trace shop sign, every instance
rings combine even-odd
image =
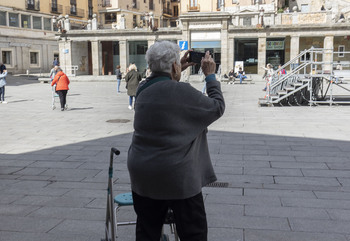
[[[266,48],[266,50],[284,50],[284,41],[267,41]]]

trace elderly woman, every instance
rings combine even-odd
[[[69,85],[70,82],[68,78],[61,68],[57,66],[53,67],[56,69],[56,74],[52,82],[51,81],[51,86],[57,85],[56,86],[56,91],[59,96],[60,100],[61,107],[61,111],[65,111],[63,110],[67,109],[66,100],[67,93],[69,89],[68,85]]]
[[[128,107],[131,111],[132,109],[133,103],[133,99],[134,99],[136,95],[136,91],[139,84],[142,79],[140,74],[137,72],[137,68],[135,64],[131,64],[129,67],[129,70],[125,77],[127,92],[127,93],[129,96],[129,105]]]
[[[135,211],[137,215],[136,240],[160,240],[161,231],[168,208],[173,209],[177,231],[181,241],[207,240],[207,222],[202,193],[202,187],[216,180],[209,153],[206,134],[208,126],[223,115],[225,106],[220,84],[215,77],[215,64],[208,51],[200,64],[205,76],[208,97],[204,95],[187,83],[179,82],[181,75],[181,71],[195,63],[189,63],[188,52],[180,59],[180,47],[170,41],[159,41],[150,47],[146,54],[146,60],[153,74],[138,88],[135,105],[134,132],[131,145],[128,154],[128,168],[130,174]]]

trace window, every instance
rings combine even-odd
[[[221,1],[223,0],[217,0],[217,9],[220,9],[221,7]]]
[[[39,63],[39,53],[37,52],[30,52],[30,65],[37,65],[38,67]]]
[[[91,19],[93,14],[93,9],[92,0],[89,0],[88,3],[88,18]]]
[[[153,0],[149,0],[149,10],[154,10],[154,7]]]
[[[42,18],[40,17],[33,16],[33,28],[36,29],[42,29]]]
[[[12,52],[10,51],[2,51],[2,60],[3,64],[11,65],[12,63]]]
[[[6,12],[4,12],[0,11],[0,25],[6,26]]]
[[[243,20],[243,26],[251,26],[252,25],[251,22],[251,17],[244,17]]]
[[[345,47],[344,45],[339,45],[338,50],[338,57],[344,57]]]
[[[50,30],[52,30],[51,27],[51,19],[49,18],[44,18],[44,30],[52,31]]]
[[[178,9],[178,6],[175,6],[173,7],[174,17],[178,16],[178,11],[179,13]]]
[[[116,15],[115,13],[106,13],[105,16],[105,24],[114,23],[112,22],[117,22]]]
[[[197,7],[197,0],[190,0],[190,7]]]
[[[133,6],[133,8],[137,8],[137,1],[135,0],[133,0],[132,8]]]
[[[133,15],[133,28],[137,27],[137,16],[135,15]]]
[[[58,11],[58,9],[57,0],[51,0],[51,11],[57,13]]]
[[[76,15],[77,14],[76,1],[77,0],[70,0],[70,6],[71,4],[70,9],[71,14]]]
[[[14,13],[9,13],[9,26],[14,27],[19,27],[19,15]]]
[[[29,15],[23,15],[22,13],[21,18],[21,27],[24,28],[31,28],[31,16]]]

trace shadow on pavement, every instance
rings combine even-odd
[[[348,218],[341,213],[350,207],[350,142],[344,141],[271,135],[213,131],[209,131],[208,140],[213,164],[219,182],[229,183],[227,188],[207,187],[203,189],[208,217],[209,233],[209,240],[243,240],[243,232],[248,241],[256,234],[260,241],[283,240],[296,240],[292,237],[297,235],[300,240],[346,240],[346,235],[350,235]],[[130,182],[126,164],[127,152],[131,141],[132,133],[120,135],[69,144],[31,152],[15,154],[0,154],[0,235],[8,240],[26,240],[27,235],[35,235],[35,240],[97,240],[104,237],[104,224],[110,147],[117,147],[122,152],[114,161],[114,176],[117,180],[114,193],[130,191]],[[120,227],[119,240],[134,240],[134,228]],[[135,218],[132,209],[123,213],[126,219]]]

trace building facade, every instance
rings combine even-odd
[[[70,29],[80,29],[85,28],[88,23],[88,19],[92,19],[93,14],[97,12],[98,5],[96,0],[49,0],[45,1],[33,0],[18,0],[14,1],[0,0],[0,61],[5,64],[9,72],[15,74],[28,73],[34,73],[47,72],[51,69],[54,58],[60,59],[60,53],[58,46],[58,42],[56,36],[58,19],[64,21],[69,19],[70,25]]]
[[[110,29],[105,25],[103,29],[79,30],[73,30],[66,33],[60,40],[60,49],[66,49],[67,55],[61,57],[61,62],[68,65],[79,64],[79,74],[105,75],[112,74],[116,65],[120,65],[124,72],[130,63],[135,63],[141,72],[146,69],[145,54],[149,46],[159,40],[168,40],[176,42],[185,41],[190,49],[198,51],[211,51],[220,73],[226,73],[238,63],[244,66],[245,72],[249,74],[263,74],[265,65],[269,62],[276,67],[287,62],[297,56],[301,51],[312,47],[332,49],[336,52],[348,51],[350,47],[350,29],[350,0],[338,0],[334,1],[322,0],[297,0],[293,1],[261,0],[182,0],[176,4],[180,14],[174,28],[171,23],[161,26],[157,25],[156,29],[152,29],[147,23],[150,23],[149,12],[149,0],[137,1],[136,5],[141,9],[135,20],[136,12],[130,12],[133,1],[119,1],[126,5],[122,11],[121,5],[116,6],[110,5],[117,14],[116,21],[110,24]],[[333,55],[333,60],[340,63],[347,69],[350,64],[350,59],[341,53]],[[156,18],[160,24],[164,11],[159,12],[156,7],[152,17],[154,22]],[[189,70],[189,74],[197,74],[199,66],[196,66]],[[136,26],[143,16],[148,16],[146,23]],[[112,11],[106,7],[105,12]],[[154,0],[160,2],[167,3],[162,0]],[[103,25],[109,24],[102,20]]]

